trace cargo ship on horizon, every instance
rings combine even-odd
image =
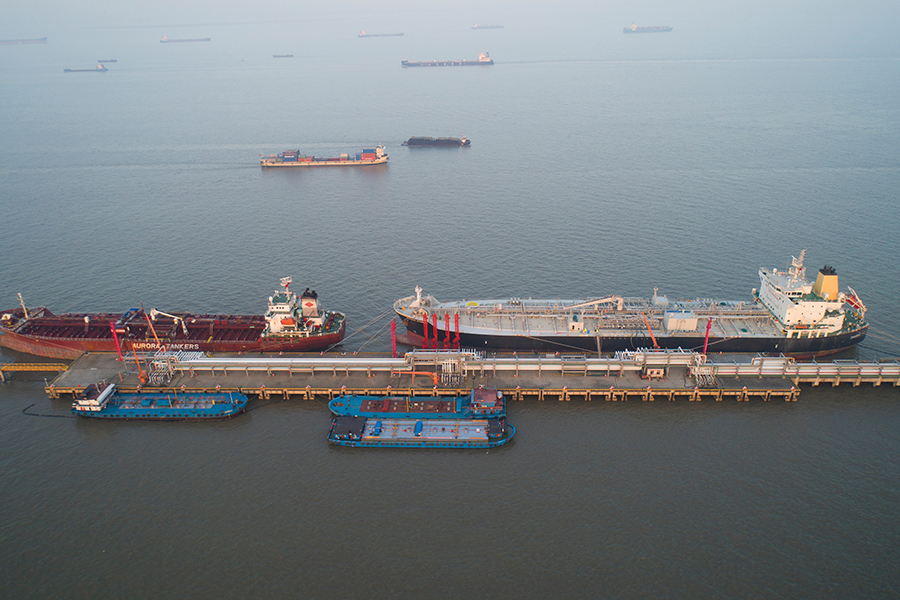
[[[344,154],[334,158],[321,158],[299,154],[299,150],[285,151],[278,155],[273,154],[260,159],[260,166],[264,168],[283,168],[337,166],[366,166],[382,164],[388,162],[389,156],[385,151],[383,144],[374,148],[362,149],[360,153],[354,155]]]
[[[177,39],[169,39],[165,34],[160,41],[162,43],[175,43],[198,42],[210,42],[212,38],[199,38]]]
[[[632,23],[632,25],[623,29],[623,33],[650,33],[671,32],[674,27],[666,26],[639,27],[634,23]]]
[[[402,33],[384,33],[376,34],[368,33],[364,30],[360,30],[358,36],[359,38],[380,37],[399,37],[405,35]]]
[[[184,312],[167,313],[154,309],[146,313],[142,308],[132,308],[124,313],[84,313],[55,315],[43,307],[27,308],[19,294],[20,308],[0,312],[0,346],[16,351],[49,358],[73,359],[85,352],[119,352],[139,351],[150,352],[162,349],[208,352],[252,352],[309,351],[327,349],[341,342],[345,336],[346,320],[342,313],[320,309],[317,294],[309,289],[299,296],[290,290],[291,277],[281,279],[281,288],[268,298],[268,309],[264,315],[197,314]]]
[[[12,45],[35,44],[45,44],[49,42],[47,37],[42,38],[30,39],[14,39],[0,40],[0,45]]]
[[[396,300],[394,310],[409,330],[411,343],[429,348],[460,348],[561,352],[584,351],[601,353],[644,348],[679,348],[701,352],[736,352],[775,353],[804,358],[835,353],[853,347],[865,338],[868,326],[865,320],[866,307],[852,288],[839,292],[837,272],[829,265],[820,269],[813,284],[806,279],[804,265],[805,249],[786,271],[759,269],[760,289],[753,289],[751,301],[727,301],[708,299],[673,301],[655,292],[652,298],[628,298],[614,295],[576,300],[525,299],[519,298],[441,302],[416,287],[416,295]]]
[[[481,51],[477,60],[462,60],[440,61],[415,61],[401,60],[402,67],[428,67],[451,66],[462,66],[493,65],[494,63],[487,52]]]
[[[72,69],[64,68],[63,71],[67,73],[78,72],[107,72],[108,68],[104,64],[100,63],[95,68],[89,69]]]

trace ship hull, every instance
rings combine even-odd
[[[314,167],[337,167],[378,165],[387,163],[389,157],[385,155],[381,158],[368,160],[327,160],[299,161],[278,162],[265,159],[261,161],[261,167],[266,168],[291,168]]]
[[[402,67],[432,67],[455,66],[467,66],[494,65],[493,61],[467,60],[461,61],[428,61],[422,62],[402,61],[401,63]]]
[[[558,352],[563,353],[577,351],[598,352],[612,352],[656,347],[667,349],[682,349],[703,352],[705,335],[655,335],[655,340],[645,333],[638,333],[628,336],[603,336],[563,334],[556,336],[540,335],[536,336],[475,333],[460,331],[459,336],[459,346],[467,348],[512,351]],[[858,330],[816,338],[796,338],[753,336],[741,337],[709,337],[707,353],[776,353],[799,358],[810,358],[844,351],[863,341],[867,332],[867,326]],[[424,327],[422,322],[397,312],[409,332],[420,338],[424,338]],[[456,333],[438,330],[438,345],[449,347],[455,345]],[[429,325],[429,338],[433,340],[435,334]]]
[[[132,394],[114,394],[108,404],[99,410],[82,407],[73,407],[72,414],[81,418],[103,420],[179,421],[213,421],[230,419],[241,414],[245,411],[248,400],[246,396],[241,394],[235,398],[229,394],[169,394],[148,392]]]
[[[265,324],[249,318],[237,325],[228,325],[225,318],[209,319],[199,317],[190,326],[187,339],[180,330],[171,338],[159,334],[159,342],[139,323],[135,326],[136,336],[119,335],[119,345],[123,352],[133,351],[154,352],[164,346],[169,350],[177,350],[222,353],[265,352],[298,352],[322,350],[340,343],[344,338],[346,330],[346,321],[342,319],[339,328],[331,332],[300,337],[261,337]],[[21,334],[6,328],[0,328],[0,346],[19,352],[49,358],[71,360],[86,352],[117,352],[117,346],[107,323],[119,317],[111,315],[91,315],[92,325],[86,337],[83,333],[83,325],[78,324],[82,316],[74,319],[61,315],[55,325],[48,325],[47,335]],[[81,332],[83,337],[76,337]],[[62,333],[66,335],[51,335]]]

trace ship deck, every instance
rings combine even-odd
[[[488,442],[487,430],[488,424],[487,420],[455,420],[399,419],[391,419],[369,418],[366,423],[362,435],[362,441],[428,441],[451,442]],[[422,423],[421,432],[417,435],[415,431],[417,423]]]

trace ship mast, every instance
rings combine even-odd
[[[796,281],[799,277],[803,277],[804,270],[803,266],[805,255],[806,249],[803,249],[800,254],[799,258],[793,257],[792,255],[792,263],[789,272],[792,282]]]

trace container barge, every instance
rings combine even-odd
[[[70,412],[79,417],[112,420],[192,421],[205,420],[221,420],[231,418],[245,411],[248,400],[245,394],[225,393],[158,393],[152,392],[120,393],[113,384],[93,384],[76,397]]]
[[[0,345],[16,351],[50,358],[73,359],[85,352],[154,351],[161,349],[209,352],[265,352],[321,350],[339,344],[344,339],[346,320],[342,313],[320,309],[316,292],[307,290],[299,296],[289,289],[291,277],[281,279],[281,288],[268,298],[268,308],[264,315],[197,314],[184,312],[167,313],[154,309],[146,313],[142,308],[132,308],[124,313],[83,313],[55,315],[44,307],[27,308],[19,295],[21,308],[0,312]]]
[[[343,154],[335,158],[320,158],[311,156],[301,155],[298,150],[285,151],[278,155],[273,154],[260,160],[260,166],[264,168],[279,168],[337,166],[366,166],[382,164],[388,162],[389,156],[385,151],[383,144],[373,148],[363,149],[355,155]]]
[[[416,287],[416,295],[397,300],[393,308],[410,332],[413,343],[429,348],[468,348],[562,352],[576,351],[607,352],[645,348],[681,348],[693,351],[775,353],[804,358],[839,352],[855,346],[865,338],[869,326],[864,319],[866,307],[852,288],[839,292],[837,272],[828,265],[819,270],[814,284],[807,280],[804,265],[805,249],[786,271],[759,269],[760,289],[753,289],[750,301],[729,301],[702,299],[673,301],[655,292],[652,298],[630,298],[613,295],[575,300],[526,299],[518,298],[441,302]]]
[[[488,53],[482,51],[477,60],[461,60],[439,61],[409,61],[404,59],[401,63],[402,67],[428,67],[451,66],[465,66],[488,65],[493,65],[494,61],[490,57]]]
[[[386,448],[390,447],[411,448],[490,448],[506,444],[515,435],[516,429],[503,419],[461,419],[457,420],[437,419],[380,419],[355,416],[337,416],[333,422],[327,438],[330,443],[344,446]]]
[[[480,388],[474,390],[468,395],[451,398],[438,398],[399,396],[344,395],[334,398],[329,404],[329,409],[337,416],[356,416],[376,418],[411,419],[471,419],[502,418],[506,416],[506,406],[504,396],[500,390]]]
[[[403,142],[402,146],[419,147],[466,147],[471,145],[471,141],[464,136],[460,138],[446,137],[437,138],[427,137],[418,137],[414,136]]]
[[[623,30],[624,33],[650,33],[671,32],[674,27],[666,26],[639,27],[634,23],[629,27],[625,27]]]

